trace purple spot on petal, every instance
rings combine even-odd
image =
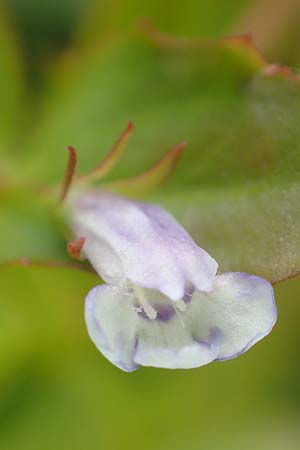
[[[220,328],[216,327],[211,327],[213,328],[210,328],[209,336],[208,337],[209,341],[214,342],[212,343],[217,343],[223,338],[223,334]]]
[[[187,304],[190,303],[192,296],[195,290],[195,286],[194,286],[191,284],[189,284],[185,289],[185,293],[183,297],[183,301]]]
[[[169,321],[175,314],[174,308],[173,307],[171,303],[170,304],[166,304],[162,305],[162,304],[157,305],[153,305],[153,307],[157,313],[156,319],[149,319],[145,312],[142,308],[137,305],[135,305],[136,310],[135,308],[137,314],[142,318],[148,320],[156,320],[160,321],[165,322]]]
[[[170,303],[170,305],[166,304],[167,305],[160,305],[154,308],[157,311],[157,315],[156,320],[163,321],[161,322],[166,322],[170,320],[175,314],[175,312],[173,307]]]

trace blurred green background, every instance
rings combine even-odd
[[[80,170],[87,170],[99,161],[130,118],[136,123],[136,130],[127,152],[109,180],[129,177],[145,169],[178,141],[187,140],[189,145],[175,174],[165,188],[149,193],[148,198],[169,208],[184,224],[198,241],[220,261],[221,270],[243,270],[259,274],[273,281],[292,276],[300,269],[300,184],[300,87],[296,74],[264,76],[266,63],[251,45],[219,41],[221,37],[250,31],[265,61],[289,65],[293,70],[300,66],[299,30],[300,8],[299,0],[185,0],[162,1],[114,0],[62,0],[58,2],[31,0],[1,0],[0,5],[0,275],[0,448],[4,450],[92,450],[96,449],[193,450],[297,450],[300,445],[300,357],[300,279],[293,279],[276,285],[275,290],[279,312],[278,323],[270,336],[240,358],[190,371],[142,369],[132,374],[123,373],[105,360],[88,338],[83,317],[83,301],[88,290],[100,281],[95,275],[66,267],[47,266],[46,261],[68,262],[61,220],[43,196],[44,188],[62,180],[66,156],[63,148],[70,143],[78,149]],[[164,38],[155,43],[141,26],[141,18],[147,17],[157,29],[179,36],[188,36],[203,40],[195,46],[185,42],[174,46]],[[42,263],[23,265],[12,263],[17,258],[32,258]]]

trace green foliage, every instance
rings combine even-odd
[[[297,183],[300,167],[298,130],[299,116],[299,83],[292,76],[280,74],[264,75],[261,70],[265,63],[249,42],[240,40],[230,40],[198,43],[173,41],[161,34],[146,38],[140,34],[123,32],[120,36],[112,38],[100,47],[80,52],[58,68],[49,86],[42,112],[22,149],[22,177],[43,187],[62,180],[65,164],[64,146],[72,143],[78,150],[80,171],[88,170],[100,161],[130,117],[135,121],[137,129],[122,160],[112,175],[112,179],[126,178],[145,170],[174,144],[187,139],[188,145],[178,169],[169,186],[151,199],[171,209],[200,243],[219,259],[222,270],[243,270],[259,274],[273,281],[291,276],[298,272],[300,260],[297,251],[299,218],[297,205],[299,193]],[[62,238],[41,198],[22,193],[18,203],[23,205],[20,215],[13,201],[3,199],[2,221],[5,232],[1,248],[2,260],[24,257],[65,259]],[[21,229],[26,231],[26,240],[22,236]]]
[[[221,144],[207,148],[198,160],[198,165],[189,163],[193,174],[198,170],[198,182],[189,183],[187,178],[183,184],[184,188],[179,188],[179,173],[172,186],[152,199],[166,205],[178,216],[198,241],[202,243],[218,259],[222,271],[237,270],[258,274],[274,282],[281,280],[299,273],[300,262],[299,245],[299,228],[300,218],[298,205],[300,198],[299,176],[300,172],[300,144],[298,139],[299,107],[299,82],[287,79],[280,74],[271,79],[259,74],[249,84],[245,93],[245,108],[248,112],[247,119],[239,126],[236,121],[229,127]],[[188,167],[184,162],[182,170],[188,172]]]
[[[9,146],[16,142],[20,117],[21,100],[23,88],[22,71],[20,57],[15,36],[7,23],[5,13],[0,3],[0,100],[0,114],[1,118],[0,125],[0,156],[9,149]],[[2,166],[0,175],[4,168]],[[1,166],[4,164],[4,157]]]
[[[228,33],[228,29],[230,26],[239,15],[244,6],[248,4],[250,0],[227,0],[226,3],[215,0],[188,0],[183,4],[181,0],[167,0],[163,2],[159,0],[144,1],[134,0],[94,0],[87,12],[86,19],[83,23],[79,34],[80,44],[90,45],[96,42],[106,33],[117,32],[131,27],[135,24],[142,18],[146,18],[150,20],[159,28],[175,34],[182,34],[208,37],[221,36]]]
[[[69,269],[38,267],[7,267],[0,272],[1,296],[1,341],[11,343],[1,348],[1,381],[0,428],[1,444],[5,450],[37,450],[99,448],[161,450],[168,448],[198,450],[200,446],[209,449],[234,450],[259,448],[265,450],[272,448],[285,449],[287,441],[291,450],[296,450],[299,439],[298,414],[299,392],[297,375],[299,371],[298,346],[300,336],[294,298],[300,294],[299,280],[284,284],[275,290],[280,309],[280,319],[271,336],[240,358],[224,363],[217,363],[191,371],[173,371],[154,369],[142,369],[132,374],[124,374],[103,358],[88,338],[83,317],[83,299],[88,290],[98,282],[96,277],[79,272],[75,275]]]
[[[97,165],[130,117],[136,122],[136,131],[123,158],[112,174],[113,179],[125,178],[136,174],[147,168],[169,148],[180,141],[187,140],[188,144],[176,173],[166,188],[150,199],[170,208],[199,242],[220,260],[221,270],[241,270],[257,273],[275,282],[298,273],[300,260],[297,252],[299,215],[296,206],[299,194],[297,183],[300,167],[298,131],[299,115],[299,82],[290,75],[279,74],[267,75],[262,72],[263,60],[249,43],[238,40],[198,44],[186,43],[181,47],[176,40],[170,44],[164,36],[159,45],[139,36],[126,39],[116,38],[102,49],[93,50],[81,58],[77,67],[64,68],[57,75],[40,124],[28,144],[26,155],[31,155],[25,171],[30,178],[43,183],[61,179],[66,161],[61,148],[70,143],[78,149],[79,168],[84,171]],[[46,164],[47,156],[51,154],[51,164]]]
[[[115,178],[135,173],[146,168],[174,144],[187,138],[191,147],[187,153],[193,161],[197,158],[197,168],[201,163],[200,149],[211,134],[216,135],[214,145],[226,146],[222,135],[217,138],[219,130],[234,125],[236,129],[241,130],[244,113],[244,84],[262,63],[257,55],[242,45],[200,45],[198,49],[164,50],[139,36],[131,39],[118,38],[101,50],[95,50],[85,56],[75,68],[71,65],[69,70],[64,69],[49,97],[42,120],[28,144],[26,155],[32,154],[29,163],[29,176],[45,180],[57,180],[63,172],[62,146],[70,143],[78,149],[81,167],[84,171],[98,162],[130,118],[135,121],[137,129],[129,149],[114,175]],[[47,155],[51,155],[51,165],[45,163]],[[221,77],[217,70],[220,65],[222,69]]]
[[[203,447],[208,450],[297,449],[299,442],[299,314],[296,300],[300,293],[299,279],[275,287],[280,320],[269,338],[239,359],[190,371],[168,371],[144,369],[132,374],[123,374],[103,358],[87,337],[83,315],[83,299],[90,288],[102,281],[98,277],[84,271],[47,265],[47,261],[67,262],[65,229],[44,188],[62,182],[66,161],[65,145],[72,144],[78,149],[79,171],[84,172],[98,163],[131,118],[137,126],[126,153],[108,180],[130,177],[146,169],[176,143],[186,140],[189,144],[169,185],[146,199],[161,204],[172,211],[194,236],[220,263],[220,270],[244,270],[277,281],[300,272],[300,219],[299,82],[291,73],[264,75],[264,62],[250,44],[230,40],[168,46],[164,37],[159,44],[131,29],[138,16],[147,16],[164,31],[205,37],[225,35],[246,1],[145,1],[129,0],[97,1],[82,21],[77,34],[77,44],[47,69],[45,90],[37,98],[35,81],[42,79],[43,68],[38,64],[48,62],[55,49],[66,45],[84,8],[82,0],[64,0],[60,3],[10,0],[18,9],[15,18],[27,52],[26,66],[34,65],[40,76],[29,80],[33,97],[23,95],[23,75],[15,39],[2,14],[0,21],[0,154],[1,158],[0,181],[0,322],[1,358],[0,447],[6,450],[71,450],[91,449],[198,450]],[[43,261],[26,266],[26,258]],[[22,257],[22,264],[8,263]]]
[[[71,38],[74,33],[74,26],[85,7],[89,6],[89,0],[61,0],[58,2],[54,2],[46,0],[42,2],[38,0],[6,0],[7,8],[10,12],[11,19],[15,26],[22,41],[22,48],[25,54],[25,64],[30,76],[30,85],[37,81],[42,64],[47,64],[49,59],[59,50],[66,47],[70,42]]]
[[[0,191],[0,202],[1,206],[0,213],[1,230],[0,239],[0,262],[8,261],[20,258],[31,258],[41,260],[67,259],[65,248],[64,229],[55,215],[55,211],[52,205],[41,202],[40,195],[17,190],[9,191]]]

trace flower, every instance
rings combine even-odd
[[[85,315],[88,332],[93,342],[108,360],[125,371],[133,371],[141,365],[175,369],[199,367],[213,361],[230,359],[242,354],[270,332],[276,321],[277,315],[272,286],[265,279],[243,273],[228,273],[217,275],[218,264],[209,254],[198,246],[173,216],[158,206],[134,201],[98,190],[74,192],[71,201],[72,228],[77,238],[83,239],[82,252],[89,260],[98,273],[106,283],[93,288],[86,297]]]

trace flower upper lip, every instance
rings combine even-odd
[[[156,289],[175,301],[181,299],[184,295],[186,285],[191,284],[204,291],[210,290],[218,266],[215,260],[196,244],[188,234],[170,214],[155,205],[148,205],[130,200],[102,191],[89,191],[78,195],[72,203],[72,217],[74,231],[77,237],[84,236],[85,240],[83,251],[101,277],[106,281],[116,283],[125,278],[142,287]],[[111,271],[111,260],[116,261]]]

